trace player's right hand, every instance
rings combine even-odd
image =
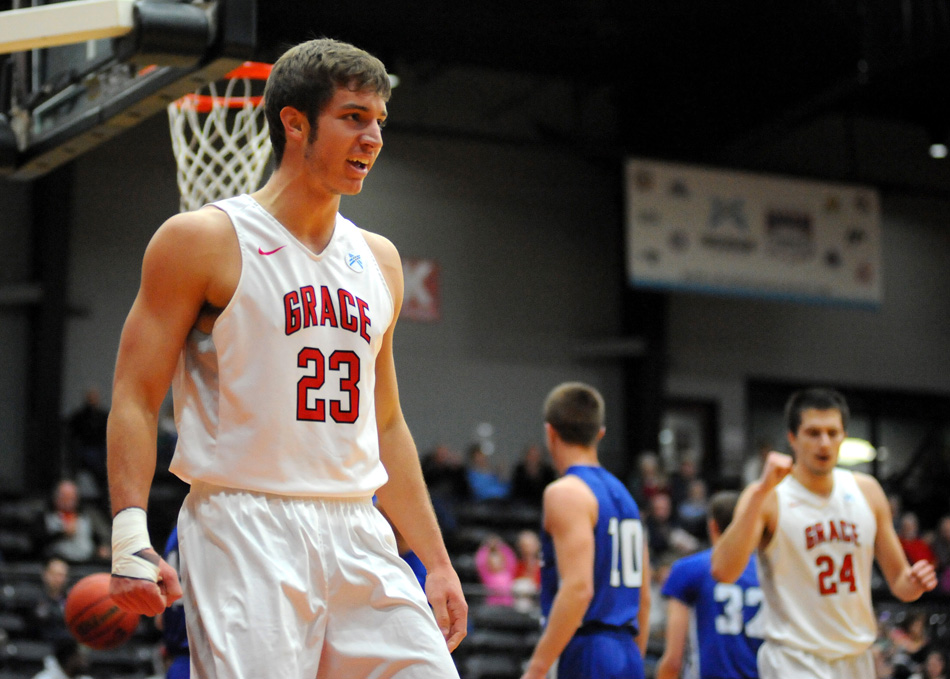
[[[463,593],[458,575],[450,565],[443,568],[433,568],[428,571],[426,578],[425,591],[433,612],[450,652],[454,651],[467,634],[468,606]]]
[[[159,557],[155,550],[150,548],[136,555],[151,562],[158,567],[158,581],[135,577],[128,577],[113,572],[110,584],[110,594],[119,607],[128,612],[151,616],[158,615],[181,597],[182,592],[177,573],[172,567]]]
[[[767,457],[760,478],[760,487],[767,491],[772,489],[776,486],[792,471],[793,463],[793,457],[779,452],[771,451]]]

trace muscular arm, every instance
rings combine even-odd
[[[388,482],[377,491],[378,505],[426,567],[426,593],[450,651],[454,650],[467,634],[467,607],[458,577],[452,565],[442,537],[422,474],[418,453],[400,406],[392,344],[395,321],[401,305],[403,285],[401,265],[397,251],[387,240],[373,234],[365,233],[387,281],[394,298],[394,319],[386,334],[376,362],[376,386],[375,391],[380,457],[389,477]]]
[[[937,580],[933,566],[925,560],[919,561],[911,566],[908,561],[894,528],[889,504],[879,483],[871,476],[855,472],[856,480],[875,515],[877,523],[877,532],[875,538],[875,556],[892,593],[900,600],[907,602],[917,600],[924,592],[936,588]]]
[[[680,600],[672,597],[668,601],[665,640],[665,650],[658,663],[656,675],[656,679],[678,679],[682,669],[690,616],[690,608]]]
[[[551,534],[554,544],[560,584],[552,604],[545,629],[537,644],[523,679],[541,679],[560,655],[581,624],[593,595],[593,572],[595,545],[593,532],[598,510],[596,499],[590,490],[578,479],[569,476],[552,483],[544,492],[543,508],[545,530]]]
[[[115,370],[112,405],[108,421],[108,481],[113,514],[130,507],[146,508],[155,468],[158,412],[169,386],[179,353],[187,335],[214,289],[214,261],[220,262],[228,250],[218,211],[216,215],[193,213],[173,217],[155,233],[145,253],[139,290],[123,328]],[[113,578],[113,595],[123,607],[148,615],[156,614],[178,596],[177,578],[156,555],[149,554],[148,559],[160,564],[160,579],[169,596],[167,602],[154,582]],[[230,229],[230,223],[225,221],[223,226]]]
[[[752,483],[741,494],[731,523],[713,548],[711,566],[712,575],[717,581],[732,583],[740,577],[756,548],[767,543],[775,529],[778,511],[778,503],[774,488],[791,470],[792,461],[789,456],[772,452],[767,459],[760,480]]]

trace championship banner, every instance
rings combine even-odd
[[[880,305],[882,292],[879,196],[873,188],[834,184],[628,158],[625,169],[627,277],[635,287],[786,299],[795,301],[830,302],[872,307]]]

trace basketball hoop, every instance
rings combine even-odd
[[[177,166],[177,181],[181,196],[180,209],[184,211],[196,209],[207,203],[257,190],[271,152],[268,129],[263,110],[263,86],[273,66],[263,63],[247,62],[225,75],[223,82],[209,84],[197,92],[180,98],[168,106],[172,147]]]

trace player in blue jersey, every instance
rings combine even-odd
[[[684,656],[688,632],[694,632],[691,642],[698,651],[698,678],[703,679],[754,679],[758,677],[756,657],[764,636],[759,608],[763,599],[757,576],[755,558],[750,559],[745,570],[735,583],[718,583],[711,575],[711,548],[676,561],[661,591],[668,599],[668,607],[665,649],[657,667],[656,679],[678,679],[684,667]],[[738,492],[725,491],[714,494],[709,503],[708,531],[713,545],[730,523],[738,500]],[[695,621],[695,628],[690,624],[692,616]]]
[[[166,656],[168,664],[166,675],[166,679],[190,679],[190,658],[183,602],[179,599],[166,609],[161,616],[161,625]],[[180,563],[178,531],[175,525],[166,543],[163,558],[176,571],[180,570]]]
[[[542,679],[556,665],[553,675],[560,679],[643,679],[643,661],[649,630],[649,557],[638,508],[626,487],[598,463],[597,447],[605,432],[603,397],[592,387],[579,383],[564,383],[555,388],[546,399],[544,409],[546,443],[561,477],[547,486],[543,497],[542,568],[541,606],[546,625],[521,679]]]

